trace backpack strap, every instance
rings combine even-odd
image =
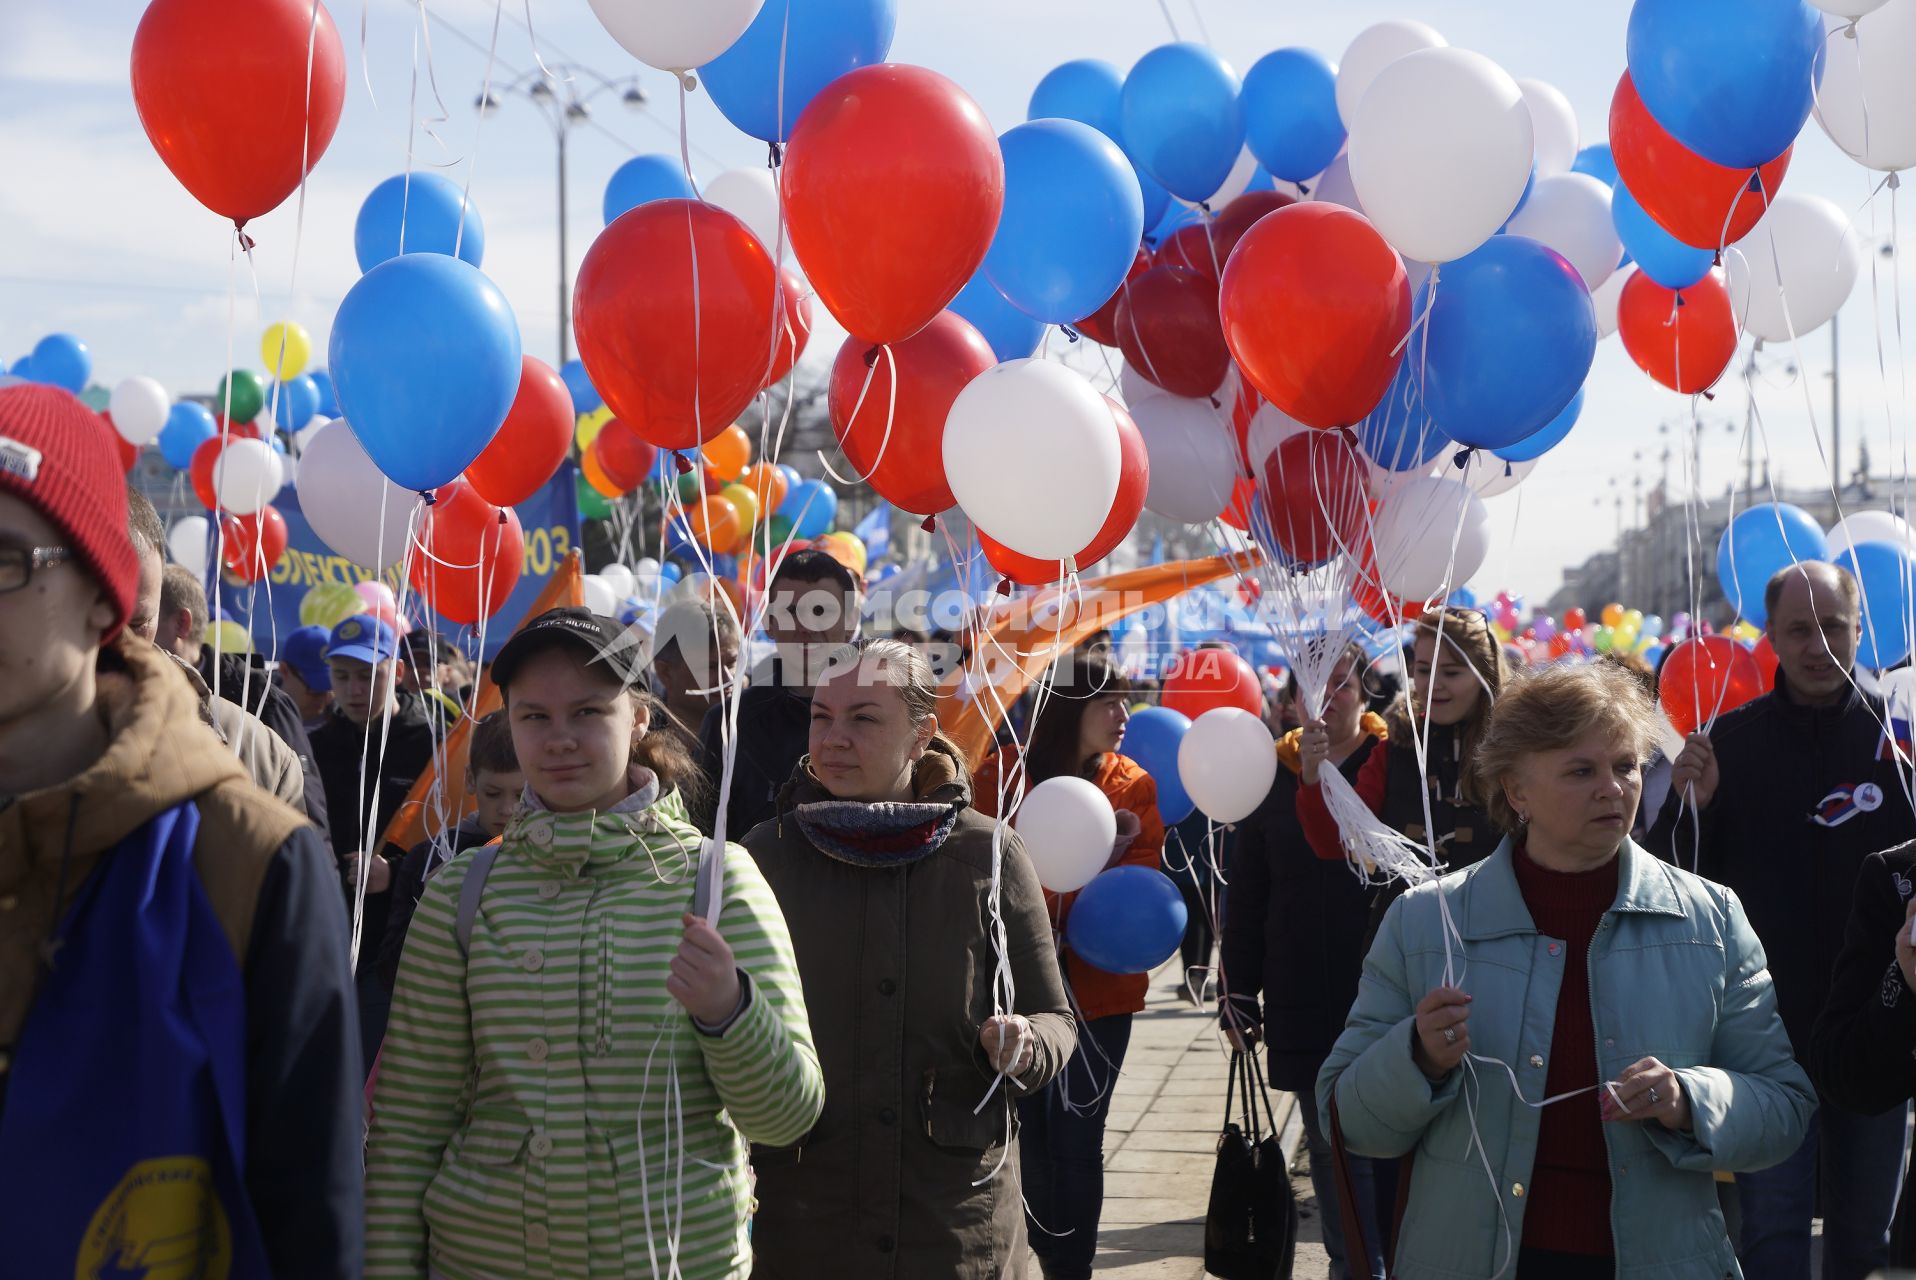
[[[473,851],[467,876],[462,885],[455,923],[455,935],[462,957],[468,958],[472,934],[487,879],[502,846],[493,842]]]

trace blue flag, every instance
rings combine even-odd
[[[200,818],[190,801],[155,817],[107,853],[50,945],[51,960],[16,1047],[0,1134],[0,1229],[7,1275],[128,1280],[135,1277],[209,1276],[265,1280],[269,1275],[258,1227],[244,1190],[245,993],[237,961],[197,875],[192,853]]]
[[[888,554],[890,548],[892,507],[888,501],[881,500],[868,515],[861,520],[853,531],[866,547],[869,562],[875,562]]]

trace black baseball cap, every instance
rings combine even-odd
[[[627,685],[637,682],[645,648],[642,633],[626,629],[612,619],[582,607],[570,606],[551,609],[529,620],[503,646],[492,663],[491,676],[496,687],[507,688],[525,661],[539,652],[560,645],[571,645],[585,654],[590,660],[602,662],[609,673]]]

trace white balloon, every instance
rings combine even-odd
[[[305,518],[321,541],[334,551],[366,569],[381,573],[399,563],[405,555],[417,495],[389,481],[367,456],[345,419],[337,419],[322,427],[309,442],[295,469],[295,489]]]
[[[197,578],[205,580],[209,565],[208,540],[211,526],[204,516],[190,516],[177,521],[167,533],[167,550],[173,562],[187,569]]]
[[[581,575],[581,587],[584,606],[593,613],[605,616],[612,616],[617,612],[618,600],[610,584],[601,575],[588,573]]]
[[[1509,233],[1531,238],[1559,252],[1575,267],[1593,294],[1614,273],[1623,251],[1611,215],[1612,189],[1601,180],[1582,173],[1560,173],[1536,179],[1529,198],[1508,223]]]
[[[1488,452],[1479,450],[1472,453],[1461,476],[1464,483],[1481,498],[1493,497],[1515,488],[1536,468],[1541,459],[1512,463],[1496,457]],[[1454,468],[1446,474],[1457,476]]]
[[[1827,559],[1833,560],[1843,551],[1864,542],[1884,542],[1916,553],[1916,531],[1902,518],[1888,511],[1872,510],[1856,512],[1846,517],[1831,528],[1826,539],[1828,551]]]
[[[1447,588],[1464,584],[1481,568],[1490,546],[1489,515],[1481,499],[1461,480],[1445,477],[1419,476],[1390,493],[1378,510],[1373,538],[1376,559],[1383,588],[1402,599],[1422,601],[1437,596]]]
[[[1898,0],[1856,20],[1854,39],[1834,34],[1826,41],[1814,115],[1823,129],[1842,151],[1870,169],[1889,172],[1916,166],[1916,77],[1909,73],[1916,60],[1916,2]],[[1848,19],[1832,17],[1825,24],[1832,33],[1848,27]],[[1842,8],[1860,7],[1853,1]]]
[[[779,215],[779,198],[776,183],[768,169],[762,167],[727,170],[714,178],[703,188],[705,201],[737,216],[759,240],[769,256],[778,241]],[[789,232],[785,251],[790,251]]]
[[[1552,84],[1535,79],[1522,79],[1517,82],[1532,120],[1534,165],[1539,178],[1569,172],[1578,154],[1580,133],[1575,112],[1566,96]]]
[[[1616,333],[1619,325],[1619,310],[1621,293],[1629,278],[1635,271],[1618,268],[1609,275],[1602,284],[1592,290],[1592,298],[1600,337],[1606,338]]]
[[[1420,22],[1409,20],[1388,20],[1368,27],[1354,38],[1337,64],[1335,98],[1340,117],[1347,131],[1351,129],[1361,100],[1379,73],[1400,58],[1422,50],[1446,47],[1446,39],[1432,28]]]
[[[172,402],[163,386],[151,377],[136,375],[123,380],[112,391],[108,409],[115,429],[124,440],[136,446],[143,446],[155,440],[165,426]]]
[[[665,71],[684,72],[708,63],[731,46],[755,19],[764,0],[589,0],[596,17],[617,42],[640,61]]]
[[[1782,342],[1817,329],[1835,315],[1850,294],[1862,269],[1862,247],[1843,210],[1824,197],[1788,192],[1778,195],[1750,233],[1727,253],[1728,281],[1734,313],[1743,318],[1745,331],[1764,341]]]
[[[1362,213],[1363,209],[1350,177],[1348,151],[1341,151],[1326,170],[1312,182],[1311,199],[1317,202],[1335,204]]]
[[[1156,514],[1177,522],[1201,524],[1217,518],[1228,504],[1236,481],[1238,464],[1232,432],[1209,402],[1165,395],[1145,401],[1130,410],[1145,445],[1151,465],[1145,507]]]
[[[1105,794],[1087,779],[1071,776],[1059,776],[1047,779],[1029,790],[1017,810],[1013,824],[1043,887],[1056,893],[1069,893],[1081,888],[1100,872],[1109,861],[1116,838],[1115,812]]]
[[[1040,560],[1066,560],[1090,544],[1101,529],[1116,496],[1121,470],[1121,453],[1116,425],[1106,401],[1084,378],[1054,361],[1022,359],[995,364],[964,387],[949,410],[942,448],[947,478],[961,508],[975,524],[1010,549]]]
[[[1209,198],[1207,202],[1213,211],[1217,211],[1246,190],[1255,176],[1259,162],[1245,145],[1232,169],[1218,189]]]
[[[1529,180],[1533,147],[1532,120],[1516,82],[1489,58],[1463,49],[1440,48],[1409,54],[1382,70],[1359,105],[1349,133],[1349,163],[1353,184],[1365,211],[1377,230],[1405,256],[1436,264],[1458,259],[1481,245],[1510,218]]]
[[[1906,667],[1882,673],[1878,678],[1878,693],[1886,703],[1887,717],[1892,720],[1899,719],[1908,722],[1916,718],[1916,668]]]
[[[302,456],[313,440],[323,428],[335,420],[317,416],[309,424],[292,434],[291,440],[295,455]]]
[[[247,438],[229,440],[214,461],[212,481],[214,492],[221,508],[237,515],[252,514],[269,504],[280,488],[283,477],[276,452],[266,441]]]
[[[1179,743],[1178,778],[1197,807],[1215,822],[1228,823],[1240,821],[1256,810],[1268,794],[1276,776],[1275,740],[1261,718],[1241,708],[1220,706],[1195,718]]]
[[[598,576],[610,587],[616,600],[622,601],[634,594],[636,579],[633,571],[622,564],[612,563],[601,569]]]
[[[1309,429],[1267,401],[1263,401],[1246,428],[1246,449],[1252,478],[1261,482],[1264,475],[1265,463],[1283,440]]]
[[[1889,0],[1808,0],[1813,7],[1829,14],[1853,20],[1883,7]]]

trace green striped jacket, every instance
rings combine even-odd
[[[405,946],[374,1101],[367,1178],[367,1276],[483,1280],[508,1277],[682,1277],[686,1280],[735,1280],[749,1275],[747,1142],[784,1146],[801,1140],[821,1114],[823,1086],[788,932],[775,899],[744,849],[728,845],[720,929],[749,981],[746,1011],[720,1035],[703,1034],[663,987],[693,895],[699,835],[674,792],[650,807],[630,813],[522,813],[508,828],[472,931],[469,956],[461,956],[454,923],[470,855],[452,860],[427,886]]]

